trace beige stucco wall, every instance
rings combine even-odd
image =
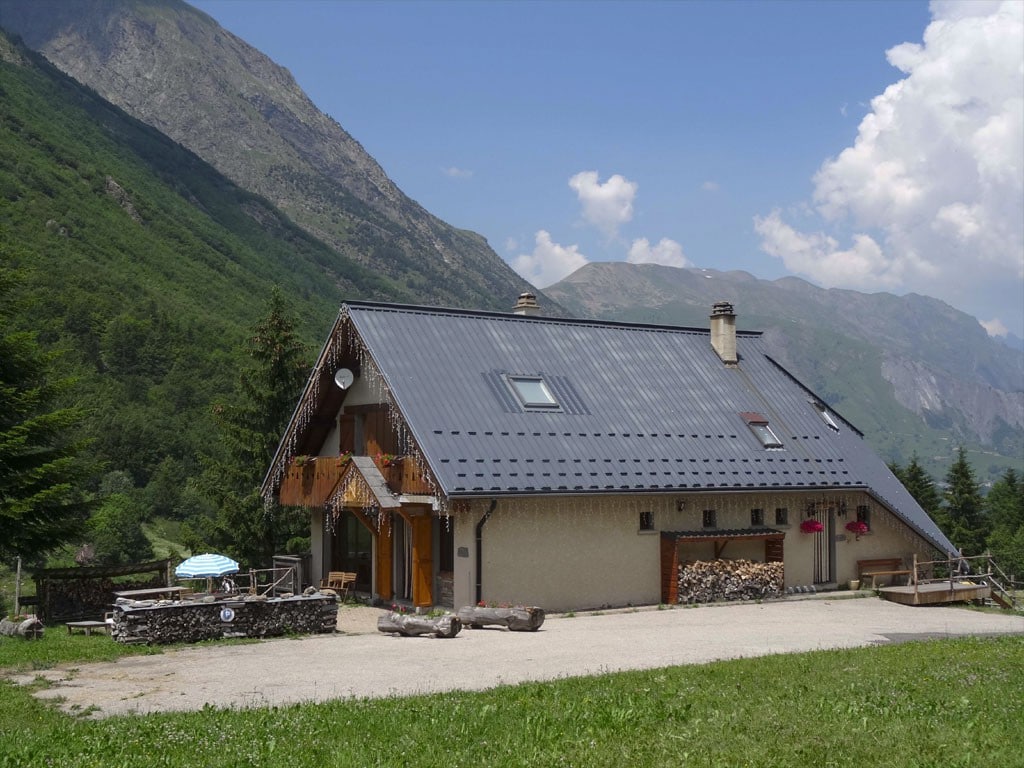
[[[842,585],[857,577],[857,559],[901,557],[908,568],[916,552],[921,560],[932,559],[932,548],[862,491],[814,494],[749,493],[654,496],[578,497],[555,499],[500,499],[483,529],[483,600],[537,604],[553,611],[659,603],[660,593],[660,531],[702,530],[703,510],[715,509],[718,530],[751,528],[751,509],[764,509],[765,527],[784,531],[785,586],[813,585],[815,535],[801,533],[799,525],[810,502],[826,502],[847,513],[835,516],[835,582]],[[467,510],[452,512],[455,528],[455,607],[475,602],[475,527],[490,505],[489,500],[474,500]],[[764,541],[731,541],[721,553],[722,558],[764,560]],[[871,508],[872,531],[858,540],[844,528],[855,517],[858,504]],[[683,543],[682,559],[713,559],[712,543]],[[652,512],[655,533],[639,532],[640,512]],[[789,525],[775,524],[776,508],[787,508]]]

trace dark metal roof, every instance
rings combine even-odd
[[[827,425],[813,403],[819,399],[768,357],[759,333],[737,331],[738,366],[727,367],[712,349],[708,330],[354,302],[342,307],[383,378],[410,431],[445,495],[454,498],[508,495],[814,489],[868,489],[942,550],[952,545],[849,423],[833,412],[838,432]],[[524,410],[506,381],[505,375],[540,376],[562,407],[555,409]],[[784,448],[765,449],[744,418],[753,412],[764,416]]]

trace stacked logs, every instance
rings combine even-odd
[[[134,601],[119,599],[113,611],[112,637],[120,643],[164,644],[236,637],[269,637],[290,634],[328,633],[335,631],[337,620],[337,600],[331,595],[314,595],[297,597],[269,599],[261,596],[248,596],[236,599],[180,602],[162,601]]]
[[[693,561],[679,567],[678,590],[680,603],[704,603],[720,601],[760,599],[782,595],[784,583],[784,564],[780,562],[764,563],[745,560]]]

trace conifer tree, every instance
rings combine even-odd
[[[983,501],[973,470],[967,461],[965,451],[962,446],[958,450],[957,457],[945,477],[947,486],[944,495],[946,505],[944,510],[948,520],[947,536],[969,556],[981,554],[985,551],[988,526],[984,512]]]
[[[0,558],[16,555],[34,558],[73,540],[83,528],[91,505],[86,485],[92,478],[94,466],[83,455],[84,444],[75,436],[84,414],[80,409],[62,406],[62,400],[72,388],[73,380],[61,377],[55,367],[55,356],[40,349],[33,333],[13,329],[12,322],[16,276],[0,263]]]
[[[918,503],[933,519],[937,518],[942,503],[942,499],[931,477],[919,462],[915,452],[907,466],[896,473],[900,480]]]
[[[258,492],[260,483],[269,465],[307,377],[306,351],[295,333],[294,324],[279,290],[275,288],[270,297],[265,318],[256,324],[244,350],[250,362],[240,373],[232,401],[214,406],[214,418],[220,430],[219,455],[209,462],[203,477],[204,489],[216,508],[216,516],[190,545],[193,549],[201,543],[234,556],[247,566],[267,565],[274,554],[283,550],[288,539],[303,533],[309,520],[300,512],[265,504]]]
[[[1024,577],[1024,480],[1011,468],[995,483],[984,500],[992,530],[988,538],[988,546],[1000,567],[1008,574]]]

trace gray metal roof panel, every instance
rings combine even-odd
[[[707,490],[842,488],[868,488],[906,513],[909,522],[942,549],[949,543],[854,429],[834,413],[840,430],[830,429],[813,405],[814,395],[767,356],[759,333],[737,333],[738,367],[724,366],[712,348],[707,330],[534,317],[353,302],[347,306],[349,317],[388,386],[412,434],[445,494],[452,497],[508,494],[632,492]],[[552,385],[564,407],[560,411],[522,411],[503,378],[506,374],[539,375]],[[739,414],[746,412],[762,413],[783,444],[782,450],[766,450]]]

